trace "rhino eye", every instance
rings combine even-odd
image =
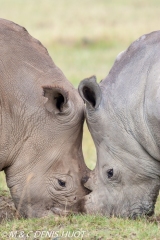
[[[66,187],[66,182],[62,180],[58,179],[58,182],[61,187]]]
[[[109,169],[107,172],[108,179],[109,177],[110,179],[113,175],[113,169]]]

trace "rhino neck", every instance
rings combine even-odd
[[[41,116],[41,121],[44,125],[45,124],[45,120],[43,114],[41,114],[37,111],[33,112],[31,108],[30,112],[29,109],[30,107],[26,104],[20,104],[17,99],[13,98],[13,103],[6,100],[4,105],[2,109],[2,119],[0,128],[1,130],[1,135],[0,144],[1,148],[0,155],[0,163],[2,163],[1,167],[0,165],[0,170],[4,169],[4,168],[8,167],[14,163],[21,150],[26,142],[27,142],[29,138],[37,134],[38,118],[38,116]]]

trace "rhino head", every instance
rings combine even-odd
[[[30,36],[25,29],[9,21],[0,19],[0,50],[1,54],[0,65],[0,127],[1,134],[0,143],[0,170],[4,170],[6,174],[6,180],[16,207],[24,217],[38,217],[50,214],[66,214],[71,211],[76,212],[81,210],[81,198],[89,191],[82,185],[81,180],[88,170],[85,165],[82,153],[82,130],[84,118],[84,109],[83,102],[79,95],[77,90],[73,88],[60,69],[54,64],[47,51],[40,42]]]
[[[107,77],[98,84],[94,76],[82,81],[79,86],[79,91],[86,104],[86,117],[88,126],[96,147],[97,153],[97,161],[95,169],[88,175],[88,180],[84,185],[93,192],[84,198],[84,211],[88,213],[99,213],[108,216],[112,215],[117,216],[134,218],[143,215],[152,215],[154,212],[154,208],[160,187],[160,91],[160,30],[141,37],[136,41],[125,51],[118,56],[112,68]]]

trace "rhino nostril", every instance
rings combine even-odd
[[[81,183],[84,184],[88,181],[89,177],[87,176],[83,177],[82,176]]]

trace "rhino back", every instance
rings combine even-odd
[[[33,70],[35,75],[37,70],[37,76],[41,76],[42,74],[51,71],[53,75],[56,68],[56,76],[60,81],[63,77],[64,82],[64,76],[60,69],[56,66],[50,57],[46,49],[39,41],[35,39],[28,33],[26,29],[12,22],[0,18],[0,48],[1,56],[0,60],[1,82],[3,81],[3,78],[5,78],[5,84],[7,80],[12,78],[12,82],[20,81],[21,79],[12,77],[22,71],[22,67],[27,69],[27,73]],[[43,81],[48,80],[44,78]],[[23,79],[23,83],[24,81],[26,79]],[[53,77],[54,79],[54,74]]]
[[[103,94],[105,102],[111,102],[113,109],[121,123],[123,123],[123,127],[128,131],[125,132],[131,133],[140,145],[149,152],[151,156],[158,160],[160,159],[160,137],[158,133],[160,116],[159,104],[160,104],[159,90],[160,84],[159,72],[160,66],[160,60],[159,56],[160,52],[160,30],[143,36],[131,44],[129,48],[118,56],[111,70],[108,75],[100,84]],[[106,103],[105,105],[106,109],[108,106]]]

